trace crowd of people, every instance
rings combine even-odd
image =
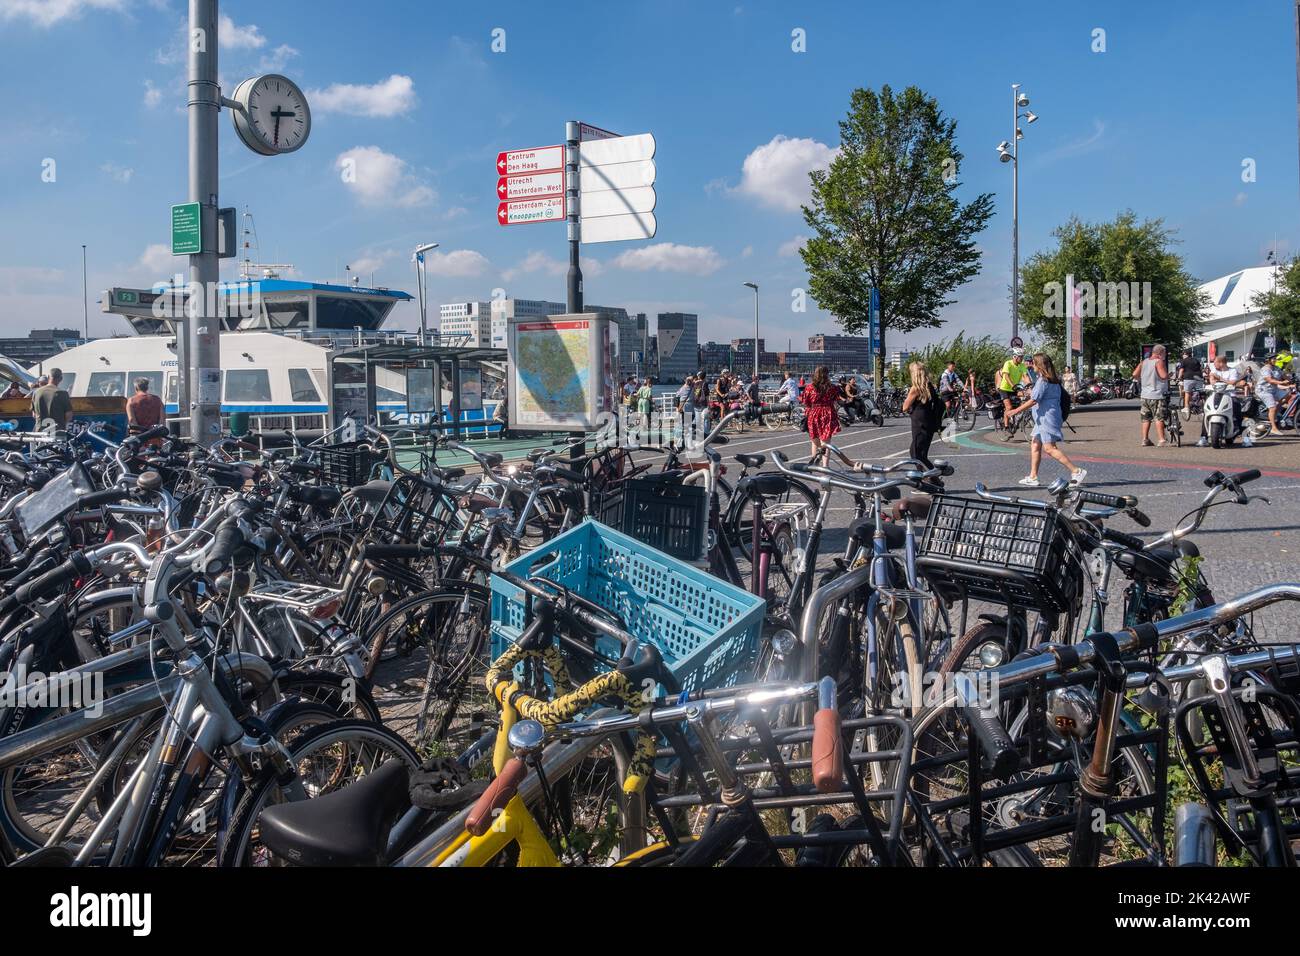
[[[3,400],[28,399],[36,428],[46,428],[52,425],[61,431],[73,419],[73,404],[69,393],[63,386],[64,375],[60,368],[52,368],[49,373],[39,376],[29,389],[13,380],[0,396]],[[139,434],[165,422],[165,411],[162,399],[151,391],[151,384],[148,378],[142,377],[136,381],[133,394],[126,402],[128,434]]]

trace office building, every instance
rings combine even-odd
[[[687,375],[694,372],[699,361],[698,346],[698,314],[672,312],[657,315],[658,378],[665,383],[681,383]]]
[[[443,343],[473,347],[487,347],[491,345],[493,336],[491,306],[487,301],[442,304],[439,308],[439,333]]]
[[[71,329],[44,329],[30,331],[27,337],[0,338],[0,353],[10,358],[20,365],[27,367],[41,363],[66,349],[84,342],[81,332]]]

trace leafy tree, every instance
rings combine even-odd
[[[995,372],[1007,361],[1008,352],[1006,343],[991,336],[967,339],[964,333],[960,333],[952,340],[940,340],[911,355],[908,362],[918,360],[924,363],[932,379],[937,382],[949,361],[955,362],[964,383],[969,372],[974,370],[978,385],[992,384]]]
[[[1158,219],[1139,222],[1132,211],[1123,211],[1110,223],[1086,223],[1074,216],[1053,232],[1057,247],[1033,254],[1021,268],[1020,317],[1024,324],[1040,333],[1057,356],[1063,355],[1067,304],[1065,300],[1065,276],[1072,274],[1082,297],[1084,359],[1091,375],[1097,363],[1133,364],[1143,343],[1162,343],[1174,352],[1195,336],[1209,302],[1172,248],[1175,234]]]
[[[1277,339],[1279,348],[1300,342],[1300,255],[1278,270],[1276,288],[1259,293],[1252,297],[1252,305],[1256,308],[1269,313],[1269,326]]]
[[[880,378],[886,330],[939,326],[938,311],[950,302],[951,291],[978,273],[980,254],[973,239],[993,213],[991,194],[982,194],[963,206],[956,197],[962,155],[955,145],[956,121],[945,117],[934,98],[911,86],[897,96],[887,84],[879,91],[854,89],[847,117],[840,124],[840,151],[827,170],[813,171],[811,205],[803,207],[804,219],[815,232],[800,251],[810,277],[810,292],[821,307],[834,314],[848,334],[862,333],[869,327],[869,289],[878,288],[881,301],[881,332],[876,372]]]

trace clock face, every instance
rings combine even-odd
[[[233,99],[243,106],[243,110],[233,110],[234,123],[239,135],[250,148],[265,155],[274,155],[291,152],[301,147],[309,136],[311,124],[310,113],[305,96],[295,83],[283,76],[276,74],[269,74],[243,81],[236,90]]]

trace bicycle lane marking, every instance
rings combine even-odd
[[[1222,466],[1158,462],[1149,460],[1114,458],[1073,454],[1071,459],[1093,463],[1103,463],[1162,468],[1184,471],[1211,473],[1216,472],[1226,472],[1230,470]],[[1279,478],[1300,479],[1300,471],[1262,468],[1258,470],[1262,476]]]

